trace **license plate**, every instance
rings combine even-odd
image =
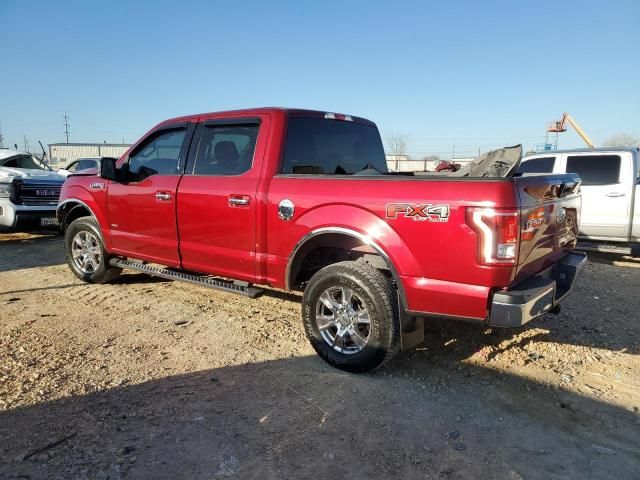
[[[58,225],[58,221],[56,217],[44,217],[40,219],[40,222],[41,226],[56,226]]]

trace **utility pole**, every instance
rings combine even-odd
[[[27,136],[23,134],[24,150],[26,152],[28,152],[28,145],[29,147]]]
[[[1,122],[0,123],[0,147],[2,147],[4,146],[3,141],[4,143],[4,137],[2,133],[2,129]]]
[[[64,123],[63,122],[64,128],[64,132],[67,145],[69,142],[69,136],[70,130],[69,118],[66,112],[65,113],[63,117]]]

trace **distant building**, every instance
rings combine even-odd
[[[124,154],[128,150],[131,145],[127,144],[97,143],[57,143],[53,144],[49,144],[49,165],[55,169],[60,168],[79,158],[113,157],[118,158]]]
[[[408,155],[404,154],[385,154],[387,166],[390,169],[397,172],[400,171],[407,171],[402,169],[402,167],[406,167],[408,162],[410,162]]]

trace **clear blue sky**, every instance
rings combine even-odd
[[[71,141],[132,142],[158,121],[183,114],[256,106],[294,106],[362,115],[376,121],[383,132],[396,131],[410,134],[409,151],[418,158],[427,153],[450,153],[454,143],[459,154],[522,141],[527,147],[543,141],[546,123],[570,111],[597,143],[620,131],[640,136],[640,1],[436,1],[253,1],[109,1],[105,2],[0,0],[0,120],[6,144],[21,143],[26,134],[33,149],[38,139],[47,144],[63,140],[62,116],[66,110],[71,120]],[[571,131],[560,136],[560,147],[581,146],[581,140]]]

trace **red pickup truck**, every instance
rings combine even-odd
[[[102,158],[99,173],[72,175],[64,184],[57,212],[61,227],[65,230],[65,249],[70,268],[82,281],[108,283],[126,268],[255,297],[262,291],[257,285],[302,292],[302,318],[307,337],[320,356],[332,365],[350,371],[366,371],[382,365],[401,349],[412,348],[423,340],[424,318],[438,316],[513,328],[556,308],[571,288],[587,257],[574,251],[578,230],[580,202],[580,178],[574,174],[512,174],[520,159],[521,149],[505,149],[490,153],[454,173],[417,174],[388,172],[380,135],[374,123],[355,116],[296,109],[262,108],[179,117],[157,124],[120,159]]]

